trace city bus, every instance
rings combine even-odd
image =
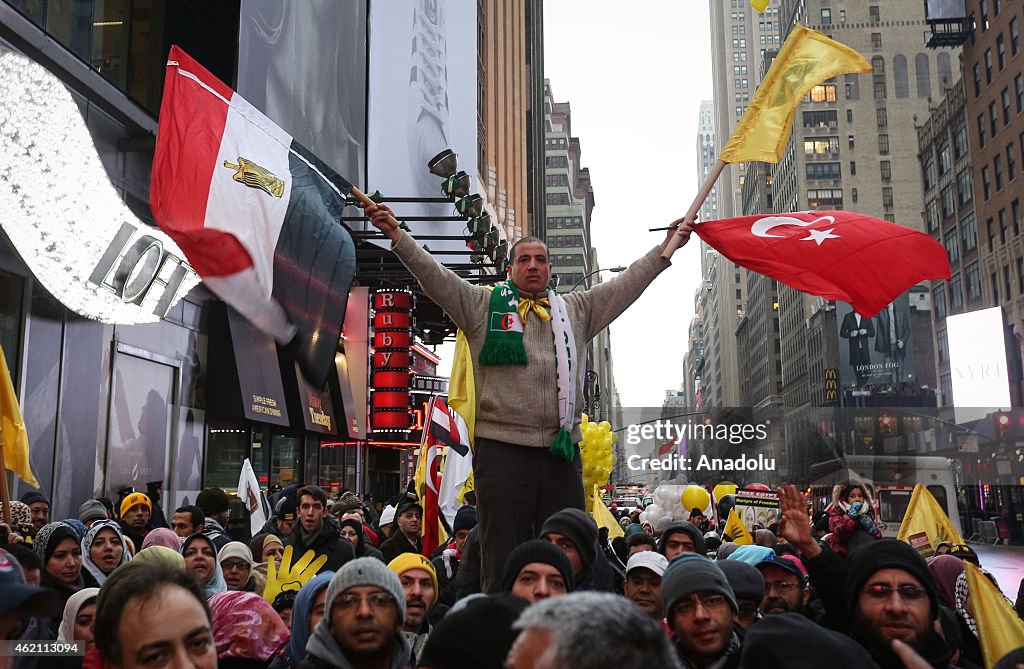
[[[924,485],[946,513],[956,530],[963,536],[952,470],[949,460],[943,457],[891,456],[848,456],[844,459],[837,459],[812,465],[810,469],[810,494],[813,511],[827,510],[831,506],[833,486],[853,479],[865,483],[875,508],[877,524],[884,537],[896,537],[915,485],[919,483]]]

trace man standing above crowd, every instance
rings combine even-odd
[[[372,222],[391,239],[393,251],[419,282],[425,293],[465,332],[472,354],[477,399],[475,431],[474,473],[478,506],[483,588],[486,593],[499,590],[504,559],[516,544],[535,536],[539,527],[553,512],[566,508],[584,509],[585,496],[581,476],[581,460],[576,443],[581,440],[578,407],[582,406],[582,371],[577,352],[629,306],[669,263],[656,247],[613,280],[586,291],[558,295],[549,289],[552,267],[545,243],[534,236],[518,240],[511,248],[508,280],[490,289],[474,285],[443,267],[405,232],[389,223],[390,209],[373,204],[365,209]],[[678,227],[676,222],[664,243],[677,232],[685,244],[693,225]]]
[[[328,560],[319,571],[335,571],[354,558],[354,550],[351,542],[340,537],[335,525],[328,526],[326,519],[327,515],[327,497],[325,491],[313,484],[299,489],[297,493],[299,522],[293,525],[291,534],[282,538],[285,546],[293,545],[296,557],[303,555],[308,550],[313,550],[317,556],[326,555]]]

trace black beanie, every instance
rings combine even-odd
[[[559,548],[550,542],[542,540],[529,540],[518,546],[509,554],[506,560],[502,581],[502,591],[510,592],[515,581],[523,567],[531,563],[539,563],[551,565],[559,571],[565,582],[567,592],[572,592],[574,586],[573,567],[565,553]]]
[[[801,669],[805,667],[829,667],[833,669],[864,669],[877,666],[868,651],[844,634],[823,628],[801,614],[792,612],[766,616],[745,633],[739,667],[743,669],[756,667],[760,669]]]
[[[583,570],[587,571],[592,567],[597,555],[597,526],[593,519],[582,510],[574,508],[567,508],[550,515],[542,526],[539,534],[541,538],[550,533],[556,533],[564,536],[572,541],[580,555],[583,563]]]
[[[475,508],[468,506],[462,506],[457,512],[454,519],[452,528],[453,534],[461,530],[472,530],[477,524],[477,513]]]
[[[689,535],[693,540],[696,554],[705,555],[707,551],[706,545],[703,534],[695,525],[687,521],[678,521],[670,524],[662,533],[658,543],[658,552],[665,556],[665,547],[669,536],[674,533],[683,532]]]
[[[850,564],[846,587],[847,603],[851,612],[857,611],[860,591],[871,576],[881,569],[900,569],[914,576],[926,590],[930,601],[930,619],[935,620],[938,615],[938,597],[934,580],[923,557],[907,543],[894,539],[882,539],[870,543],[852,552],[850,556]]]
[[[207,517],[216,515],[230,509],[230,497],[222,489],[214,487],[210,487],[201,491],[196,498],[196,504],[204,513]]]
[[[447,669],[476,669],[490,667],[501,667],[519,632],[512,626],[529,603],[521,598],[505,594],[484,597],[471,602],[463,609],[447,615],[431,632],[422,652],[418,665]]]

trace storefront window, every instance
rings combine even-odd
[[[369,449],[368,475],[369,491],[374,500],[385,500],[399,493],[402,482],[401,469],[401,450],[394,448],[371,447]]]
[[[333,495],[338,495],[343,487],[352,490],[356,490],[356,465],[358,444],[351,442],[325,442],[321,445],[319,457],[319,485]]]
[[[304,472],[303,481],[308,484],[315,484],[319,485],[319,474],[318,476],[320,445],[327,440],[311,437],[307,437],[305,442],[304,457]]]
[[[274,434],[272,440],[272,459],[273,465],[271,473],[271,485],[287,486],[292,483],[300,482],[296,477],[301,473],[300,464],[300,456],[302,444],[302,437],[279,434]]]
[[[211,422],[209,427],[205,485],[232,490],[237,487],[243,461],[250,455],[250,431],[246,426],[220,422]],[[252,463],[259,478],[262,473],[257,466],[257,459],[255,456]],[[260,449],[252,448],[254,455],[258,453]],[[252,446],[257,445],[254,438]]]

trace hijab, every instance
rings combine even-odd
[[[928,561],[928,567],[934,579],[939,596],[945,606],[956,609],[956,587],[958,577],[964,573],[963,561],[950,555],[943,554],[932,557]]]
[[[233,657],[266,662],[274,657],[289,640],[290,634],[279,615],[267,601],[254,592],[232,591],[218,594],[209,599],[212,621],[212,628],[218,659]]]
[[[319,573],[302,586],[296,597],[292,612],[291,638],[289,648],[291,658],[297,666],[306,657],[306,646],[310,636],[309,625],[314,601],[319,593],[326,588],[335,572],[327,570]]]
[[[107,519],[95,522],[81,542],[82,554],[82,567],[91,575],[98,585],[102,585],[109,574],[104,573],[91,559],[91,548],[98,533],[104,529],[110,529],[114,531],[122,543],[122,557],[116,568],[128,563],[132,559],[119,524],[115,521]]]
[[[157,564],[163,567],[177,568],[183,571],[187,571],[186,565],[182,554],[176,549],[171,549],[164,546],[154,545],[142,550],[133,558],[132,563],[147,564]]]
[[[168,528],[156,528],[147,533],[140,550],[144,550],[152,546],[162,546],[177,551],[180,549],[182,541],[178,535]]]
[[[95,603],[97,597],[99,592],[99,588],[92,587],[90,588],[83,588],[70,597],[65,605],[63,613],[63,617],[59,626],[57,641],[66,642],[75,640],[75,621],[81,609],[90,603]]]
[[[65,601],[75,592],[85,586],[80,571],[75,583],[70,585],[59,581],[51,576],[47,569],[47,562],[63,539],[72,538],[78,545],[79,539],[77,531],[68,524],[61,522],[53,522],[42,527],[36,535],[33,545],[33,550],[42,561],[41,576],[42,585],[53,588],[60,594],[62,601]]]
[[[214,568],[213,573],[208,582],[203,585],[204,592],[207,599],[209,599],[213,596],[227,591],[227,587],[217,555],[217,550],[213,543],[207,536],[200,532],[191,535],[185,539],[181,546],[180,553],[184,557],[187,550],[194,541],[202,541],[208,544],[213,550],[213,558]]]

